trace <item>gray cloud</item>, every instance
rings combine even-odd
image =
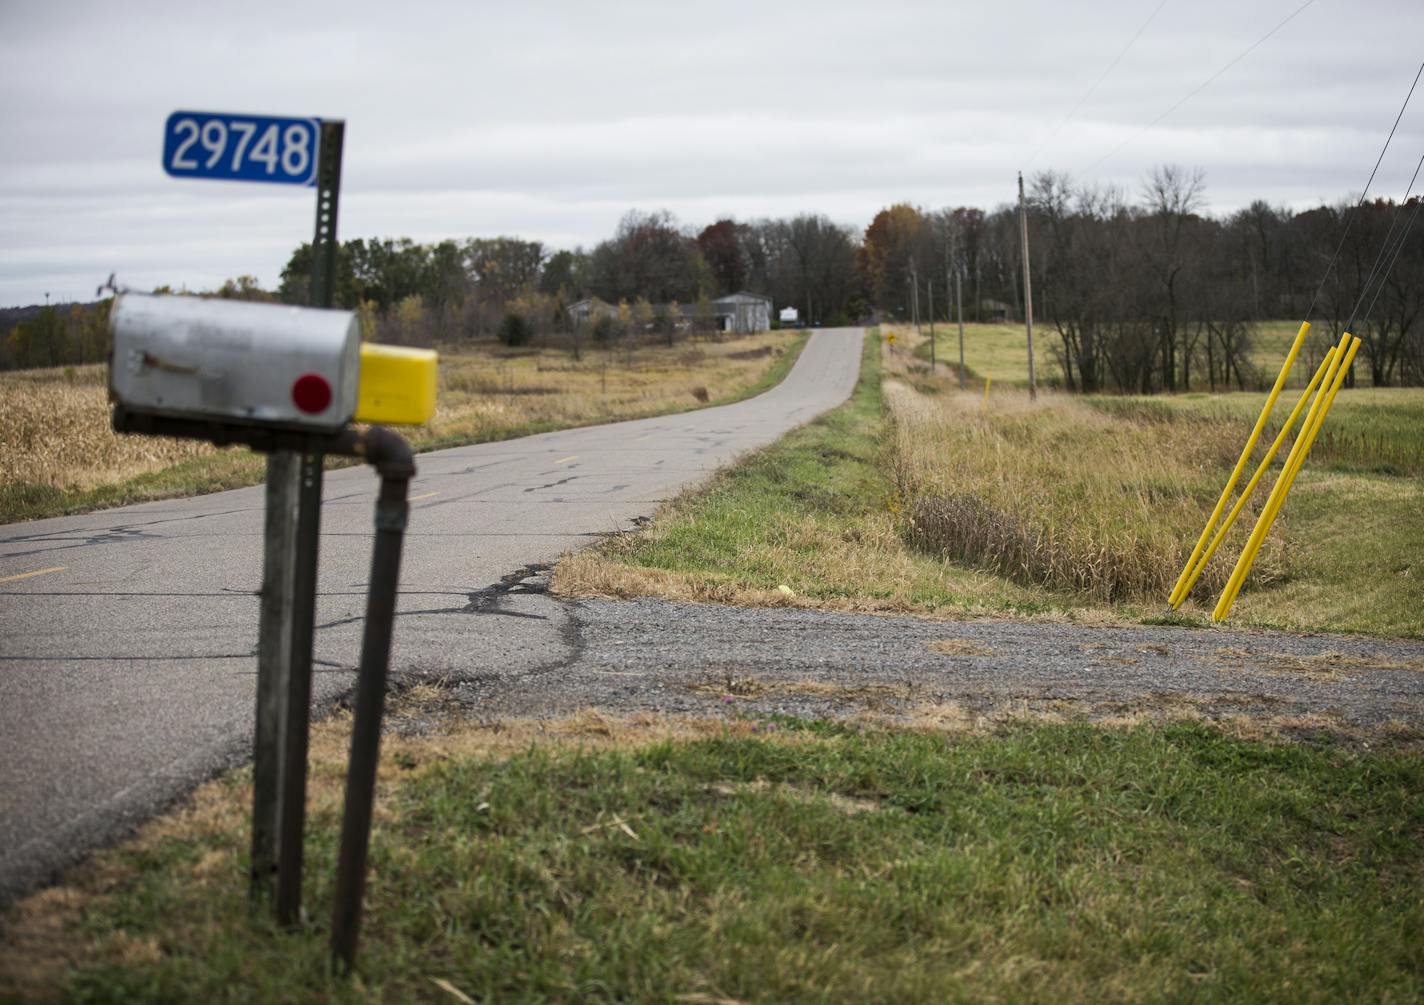
[[[345,236],[406,235],[421,240],[507,232],[566,246],[604,238],[627,209],[668,207],[688,224],[816,210],[858,226],[892,201],[990,207],[1012,199],[1014,172],[1053,168],[1134,192],[1150,165],[1172,161],[1205,169],[1211,210],[1225,213],[1256,198],[1300,207],[1357,193],[1419,63],[1424,11],[1415,0],[1319,0],[1224,76],[1146,134],[1139,129],[1295,10],[1300,0],[1172,0],[1070,123],[1064,116],[1156,5],[1153,0],[1072,5],[1038,0],[992,3],[544,3],[282,4],[256,0],[239,5],[9,3],[0,18],[0,304],[87,297],[111,269],[136,287],[164,282],[204,289],[243,272],[271,283],[293,247],[311,234],[311,192],[170,179],[158,165],[163,121],[177,107],[344,117],[349,123],[340,232]],[[1402,125],[1375,191],[1398,198],[1424,145],[1424,94]],[[1126,140],[1118,154],[1082,172]]]

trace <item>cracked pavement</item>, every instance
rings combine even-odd
[[[52,877],[91,848],[114,841],[208,777],[250,756],[263,520],[263,488],[253,488],[0,527],[0,904]],[[618,530],[629,529],[663,502],[749,450],[765,445],[847,398],[858,375],[863,332],[846,329],[816,332],[784,382],[760,396],[734,405],[422,454],[411,492],[392,665],[395,675],[415,666],[507,674],[548,666],[564,651],[565,639],[545,621],[492,603],[504,578]],[[362,631],[377,479],[364,467],[327,472],[324,486],[313,700],[324,707],[351,690]]]

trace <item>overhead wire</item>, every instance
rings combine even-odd
[[[1420,159],[1404,195],[1392,214],[1389,228],[1354,305],[1351,310],[1346,330],[1354,331],[1355,320],[1359,317],[1359,309],[1368,293],[1379,271],[1380,263],[1389,252],[1394,243],[1395,231],[1403,215],[1403,211],[1408,203],[1421,169],[1424,165],[1424,154]],[[1380,276],[1381,288],[1397,254],[1397,249],[1395,255],[1391,258],[1384,274]],[[1407,225],[1405,232],[1400,238],[1401,246],[1408,229]],[[1365,319],[1369,318],[1366,312]]]
[[[1395,245],[1394,250],[1390,257],[1389,261],[1380,277],[1380,282],[1370,303],[1361,320],[1367,321],[1372,314],[1376,303],[1393,268],[1406,243],[1409,232],[1419,215],[1420,208],[1424,205],[1424,198],[1416,197],[1413,209],[1409,216],[1404,229]]]
[[[1270,38],[1307,8],[1313,4],[1316,0],[1307,0],[1248,47],[1164,111],[1155,118],[1124,139],[1115,147],[1106,154],[1082,169],[1081,174],[1089,173],[1114,156],[1130,143],[1165,119],[1175,111],[1210,85]]]
[[[1107,78],[1170,0],[1161,0],[1146,19],[1113,59],[1102,73],[1079,98],[1069,111],[1035,147],[1028,157],[1031,162],[1042,148],[1056,137],[1058,133],[1074,116]]]
[[[1409,89],[1359,199],[1348,215],[1345,227],[1308,307],[1303,320],[1309,321],[1325,285],[1328,281],[1351,229],[1359,209],[1363,204],[1415,90],[1420,79],[1424,72],[1424,62],[1422,62]]]

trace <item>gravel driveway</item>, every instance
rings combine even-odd
[[[543,574],[535,569],[490,598],[475,618],[513,618],[546,637],[556,628],[562,650],[539,665],[503,670],[431,663],[413,669],[412,678],[442,680],[470,714],[480,718],[558,716],[589,707],[610,713],[773,714],[812,717],[874,714],[894,721],[971,721],[1023,714],[1114,719],[1183,715],[1268,721],[1287,731],[1424,736],[1424,642],[1220,629],[933,620],[834,613],[792,608],[746,609],[642,599],[624,602],[562,599],[545,594]]]

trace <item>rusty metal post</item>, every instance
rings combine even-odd
[[[376,467],[382,479],[375,514],[376,528],[356,700],[346,796],[333,907],[331,944],[333,969],[349,974],[355,967],[379,754],[379,747],[404,531],[408,517],[407,487],[416,470],[410,448],[401,437],[379,426],[358,435],[359,451]]]

